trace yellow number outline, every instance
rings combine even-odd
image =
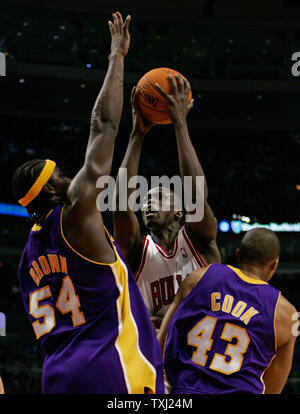
[[[230,323],[226,322],[221,334],[220,339],[229,342],[223,355],[218,353],[214,354],[209,368],[215,371],[228,375],[230,375],[240,370],[241,367],[244,360],[244,355],[247,351],[250,341],[250,339],[246,329]],[[205,366],[207,361],[208,356],[207,354],[211,349],[213,342],[212,336],[216,326],[218,319],[210,316],[204,316],[187,334],[187,344],[196,348],[192,355],[191,359],[196,365]],[[215,323],[205,326],[205,323],[208,319],[213,320]],[[238,360],[238,367],[233,369],[229,368]],[[237,338],[237,343],[233,345],[232,342],[233,338]],[[230,356],[230,361],[226,363],[226,356]],[[202,346],[201,342],[207,345]],[[202,358],[201,362],[198,361]]]
[[[205,366],[208,356],[205,354],[211,349],[213,342],[211,338],[216,325],[217,319],[213,317],[207,316],[199,321],[187,334],[187,341],[188,345],[193,346],[197,348],[193,353],[192,357],[192,361],[196,364],[201,366]],[[205,326],[201,327],[201,325],[205,325],[206,320],[212,320],[214,324],[208,327]],[[205,348],[202,348],[198,341],[205,341],[209,342],[209,345],[206,345]],[[197,360],[201,358],[206,359],[202,363]],[[209,330],[204,339],[205,330]],[[192,339],[196,340],[192,342]]]
[[[44,318],[44,322],[42,323],[38,320],[32,323],[33,328],[37,339],[44,335],[48,333],[54,328],[55,324],[55,313],[53,308],[48,304],[43,305],[39,306],[38,303],[40,301],[48,298],[52,296],[52,294],[49,286],[46,286],[29,294],[29,313],[36,319]],[[44,326],[45,328],[49,322],[51,327],[44,331]],[[45,312],[41,311],[45,310]]]
[[[54,307],[48,304],[39,306],[39,301],[46,299],[52,296],[52,293],[48,285],[30,293],[29,298],[29,313],[36,319],[44,318],[44,323],[37,320],[32,323],[33,328],[37,339],[51,331],[55,327],[56,323]],[[79,310],[81,306],[78,295],[77,296],[71,277],[67,276],[63,280],[58,299],[55,306],[63,314],[71,312],[73,327],[78,326],[86,322],[83,312]],[[70,294],[73,295],[74,302],[72,308],[68,303],[69,309],[65,309],[64,305],[71,301]],[[48,323],[50,327],[44,330]],[[76,313],[74,308],[76,308]]]
[[[246,330],[246,329],[230,323],[225,323],[220,339],[222,339],[229,342],[223,355],[218,353],[215,353],[212,361],[209,368],[227,375],[230,375],[240,370],[242,364],[244,359],[244,355],[249,347],[250,339]],[[238,366],[236,369],[231,369],[230,371],[222,370],[222,368],[217,368],[218,365],[223,365],[223,367],[230,367],[231,364],[236,361],[237,358],[241,359]],[[228,333],[227,331],[230,327],[236,331],[241,331],[238,333]],[[233,338],[237,338],[237,343],[233,345],[231,342]],[[225,355],[231,358],[229,362],[226,362],[226,358]],[[247,341],[243,344],[241,343],[244,338]],[[232,353],[232,349],[234,350]]]

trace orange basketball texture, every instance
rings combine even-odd
[[[171,94],[171,85],[169,79],[166,77],[170,74],[174,75],[179,74],[184,79],[183,75],[177,71],[169,68],[162,67],[154,69],[144,74],[137,84],[137,90],[138,92],[137,101],[143,116],[152,123],[159,124],[168,124],[172,123],[168,111],[168,103],[164,97],[156,90],[155,85],[157,83],[169,94]],[[192,99],[192,94],[190,91],[188,102]]]

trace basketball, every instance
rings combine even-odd
[[[169,74],[175,75],[178,74],[184,79],[183,75],[177,71],[169,68],[160,67],[152,70],[143,75],[143,76],[139,81],[137,85],[138,96],[136,98],[143,116],[149,121],[155,124],[168,124],[172,123],[168,111],[168,102],[155,87],[156,82],[169,94],[171,94],[171,85],[169,79],[167,78]],[[192,98],[192,94],[190,90],[188,101],[189,103]]]

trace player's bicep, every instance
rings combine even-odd
[[[217,236],[218,224],[217,220],[209,204],[206,201],[204,205],[203,219],[198,222],[189,222],[189,228],[195,239],[204,240],[215,240]]]
[[[128,255],[128,253],[140,245],[141,240],[140,231],[140,226],[137,218],[135,214],[131,211],[119,212],[121,211],[117,211],[113,213],[114,231],[114,237],[117,243],[122,250],[125,255]]]

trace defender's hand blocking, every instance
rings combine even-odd
[[[133,128],[132,132],[133,134],[137,134],[143,137],[147,134],[154,125],[154,124],[144,118],[141,113],[137,102],[137,96],[139,92],[138,91],[136,87],[137,86],[134,86],[131,93],[131,104],[132,112]]]
[[[120,12],[117,12],[112,15],[113,17],[113,22],[107,21],[109,26],[111,35],[111,54],[120,53],[125,56],[128,51],[130,43],[129,25],[131,18],[130,14],[126,17],[125,23]]]
[[[168,77],[171,87],[172,94],[169,95],[157,82],[155,86],[168,102],[168,106],[169,114],[173,124],[185,122],[187,115],[192,108],[193,107],[194,99],[188,102],[189,95],[191,90],[191,87],[187,79],[183,78],[176,73],[175,78],[173,75],[169,75]]]

